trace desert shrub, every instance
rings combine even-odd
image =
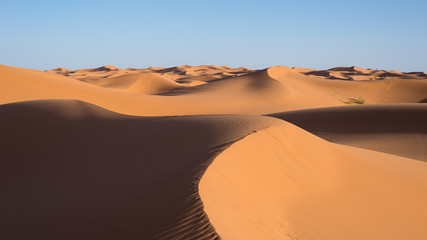
[[[363,97],[359,96],[360,97],[352,98],[348,98],[348,100],[346,101],[344,101],[344,103],[349,104],[354,104],[358,105],[365,104],[367,103],[365,99]]]

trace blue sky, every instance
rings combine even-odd
[[[427,0],[387,1],[383,0],[325,1],[296,0],[230,1],[169,1],[165,0],[151,1],[79,1],[38,1],[0,0],[0,64],[43,70],[61,67],[72,69],[95,67],[109,64],[125,68],[129,67],[142,68],[153,66],[200,65],[204,64],[227,65],[233,67],[243,66],[258,69],[276,65],[296,66],[323,69],[338,66],[353,66],[404,71],[427,71]]]

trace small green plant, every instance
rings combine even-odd
[[[367,104],[367,101],[362,97],[360,96],[356,98],[348,98],[348,100],[346,101],[344,101],[344,103],[352,105],[356,105]]]

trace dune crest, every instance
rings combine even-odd
[[[253,132],[271,125],[278,124],[279,120],[262,116],[220,115],[176,117],[142,117],[121,115],[87,103],[73,100],[41,100],[0,105],[0,118],[3,123],[0,127],[0,158],[2,162],[0,189],[3,197],[0,202],[8,208],[3,211],[0,220],[0,238],[5,239],[193,239],[219,239],[203,210],[203,206],[198,193],[198,182],[213,158],[232,143]]]
[[[282,124],[256,132],[235,143],[218,156],[205,173],[200,183],[200,194],[210,221],[223,239],[332,239],[425,239],[427,235],[424,224],[427,219],[427,212],[419,209],[427,199],[427,165],[421,162],[381,153],[332,144],[318,138],[288,123]]]
[[[112,65],[106,65],[95,69],[93,70],[95,71],[113,71],[118,70],[120,69]]]
[[[175,82],[171,80],[167,79],[159,74],[155,73],[136,73],[134,74],[129,74],[123,75],[116,77],[106,78],[102,78],[94,80],[88,82],[97,86],[128,92],[146,94],[156,94],[170,91],[176,89],[184,87],[184,85]]]
[[[427,161],[427,127],[424,126],[427,121],[427,104],[394,104],[392,105],[363,105],[355,107],[351,106],[291,111],[287,112],[271,114],[271,116],[290,122],[320,137],[332,142],[373,150],[410,158],[422,161]]]
[[[47,71],[57,72],[66,73],[72,71],[70,70],[65,68],[59,67],[61,68],[51,69],[53,70],[49,70]]]
[[[285,66],[275,66],[267,69],[267,71],[270,77],[274,79],[278,80],[285,75],[290,74],[299,74],[294,70],[289,67]]]

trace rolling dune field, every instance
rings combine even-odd
[[[361,240],[400,239],[427,240],[427,74],[422,72],[403,72],[345,67],[322,70],[276,66],[260,70],[211,65],[137,69],[122,69],[109,65],[91,69],[70,70],[64,68],[42,71],[0,65],[0,184],[2,212],[0,219],[0,239],[95,239],[218,239]]]

